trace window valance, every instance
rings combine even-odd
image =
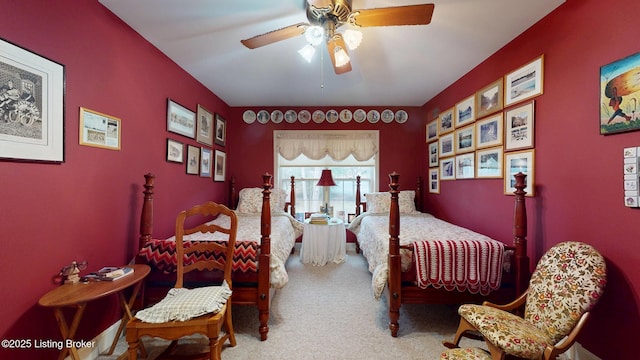
[[[378,131],[337,131],[274,131],[274,146],[277,153],[287,160],[292,160],[303,154],[310,159],[315,160],[319,160],[328,155],[334,160],[340,161],[345,159],[351,154],[357,161],[365,161],[370,159],[378,153]]]

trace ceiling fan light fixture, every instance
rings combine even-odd
[[[311,63],[313,56],[315,52],[315,47],[309,44],[307,44],[297,52],[308,62]]]
[[[310,26],[305,30],[304,34],[307,41],[310,45],[315,46],[319,45],[323,40],[324,36],[324,30],[322,27],[318,26]]]
[[[340,67],[344,66],[348,63],[349,63],[350,59],[345,50],[338,46],[336,46],[335,51],[335,65],[336,67]]]
[[[356,49],[360,44],[362,40],[362,34],[360,31],[348,29],[344,32],[343,37],[349,49],[352,50]]]

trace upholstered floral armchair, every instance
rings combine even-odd
[[[461,317],[460,323],[453,342],[445,342],[444,345],[455,350],[444,351],[442,359],[464,358],[504,359],[506,355],[527,359],[554,359],[569,348],[574,342],[590,311],[602,295],[606,282],[606,264],[601,254],[588,244],[577,242],[564,242],[554,246],[542,256],[532,276],[527,291],[512,303],[504,305],[498,305],[486,302],[482,305],[463,304],[458,311]],[[457,348],[461,338],[469,332],[480,333],[484,339],[490,354],[483,355],[478,349],[461,350]],[[524,318],[510,312],[524,305]]]

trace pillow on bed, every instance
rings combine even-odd
[[[390,209],[390,202],[391,197],[389,192],[377,192],[375,193],[369,193],[365,195],[367,206],[367,212],[374,213],[387,213]],[[401,191],[399,195],[399,213],[409,213],[416,212],[415,204],[414,200],[415,196],[415,191],[411,190]]]
[[[263,188],[244,188],[239,193],[239,202],[236,211],[240,213],[261,213],[262,210]],[[283,212],[286,200],[286,192],[282,189],[272,189],[270,198],[271,212]]]

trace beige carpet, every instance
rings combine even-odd
[[[321,267],[301,264],[298,250],[290,257],[286,265],[289,273],[289,284],[277,292],[272,304],[268,340],[264,342],[259,341],[257,311],[254,307],[238,306],[233,308],[234,324],[236,332],[237,347],[224,347],[222,358],[226,360],[239,359],[349,359],[438,359],[440,352],[445,350],[440,341],[452,338],[458,323],[457,306],[447,305],[403,305],[401,311],[399,337],[391,337],[387,325],[388,321],[386,299],[374,300],[371,289],[371,275],[368,271],[366,262],[362,256],[354,252],[353,244],[349,244],[347,262],[340,264],[331,264]],[[181,345],[180,352],[187,352],[197,348],[206,347],[206,339],[197,337],[189,339],[190,345]],[[165,343],[159,340],[147,339],[145,343],[152,360]],[[126,342],[121,338],[116,354],[121,354],[126,351]],[[463,340],[462,346],[483,344],[469,340]],[[98,358],[104,360],[117,358],[104,356]]]

